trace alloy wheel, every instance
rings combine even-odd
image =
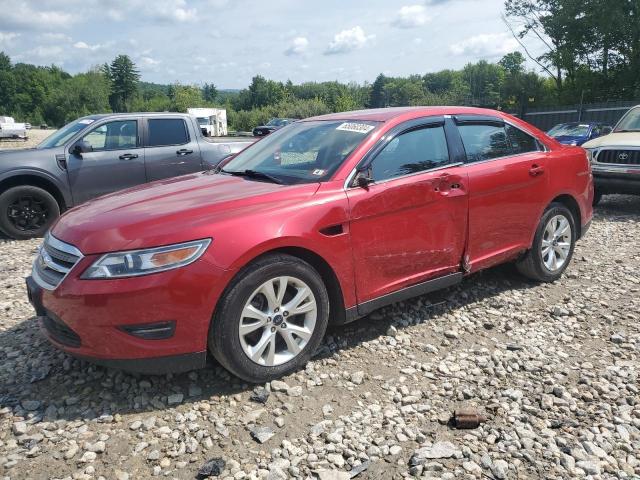
[[[270,367],[283,364],[295,358],[305,347],[311,338],[315,328],[318,311],[315,297],[310,287],[302,280],[289,276],[279,276],[264,282],[250,295],[242,311],[238,331],[240,342],[245,355],[257,364]]]
[[[556,215],[549,220],[545,228],[542,240],[541,253],[543,262],[549,271],[554,272],[560,269],[564,266],[571,251],[572,243],[572,232],[569,220],[564,215]]]
[[[26,232],[32,231],[36,231],[46,224],[47,218],[49,213],[44,200],[32,195],[25,195],[18,198],[9,205],[7,215],[9,219],[16,229]]]

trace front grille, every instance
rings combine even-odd
[[[631,150],[617,149],[615,150],[601,150],[597,155],[597,162],[600,163],[624,165],[640,165],[640,150]]]
[[[81,346],[81,340],[78,334],[76,333],[57,317],[48,311],[46,316],[42,317],[42,322],[45,328],[54,340],[63,345],[74,348],[77,348]]]
[[[56,288],[70,271],[78,262],[82,258],[82,254],[78,249],[71,245],[57,239],[48,233],[45,237],[43,244],[39,247],[38,254],[33,264],[32,275],[37,284],[46,289],[51,290]]]

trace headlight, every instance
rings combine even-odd
[[[595,157],[594,153],[596,152],[592,149],[587,148],[586,150],[587,158],[589,162],[589,163],[593,163]]]
[[[145,275],[177,268],[187,265],[195,261],[204,253],[211,242],[211,238],[190,242],[154,248],[105,254],[84,271],[81,278],[86,279],[97,279],[118,278]]]

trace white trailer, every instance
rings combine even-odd
[[[204,136],[225,136],[228,134],[227,125],[227,117],[225,109],[209,108],[189,108],[186,113],[195,116]]]
[[[27,133],[26,123],[16,123],[12,117],[1,116],[0,119],[0,139],[6,138],[13,139],[19,139],[21,138],[26,140],[27,136],[26,131]]]

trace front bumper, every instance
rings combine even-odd
[[[631,166],[627,165],[622,167],[612,167],[594,166],[592,170],[596,192],[607,194],[629,194],[640,195],[640,165],[636,166]]]
[[[227,272],[211,265],[203,258],[185,267],[140,277],[105,280],[81,280],[78,275],[96,258],[87,257],[80,262],[55,290],[42,289],[31,277],[26,279],[29,298],[39,318],[42,332],[53,345],[73,356],[104,365],[142,373],[162,373],[184,371],[203,367],[206,361],[208,331],[215,305],[222,291]]]

